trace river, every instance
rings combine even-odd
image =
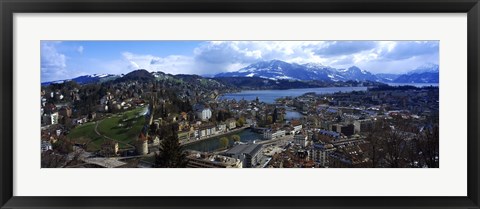
[[[189,144],[185,145],[186,150],[187,149],[200,151],[207,152],[211,152],[217,150],[222,149],[220,141],[220,138],[225,137],[229,138],[229,147],[232,147],[234,145],[234,141],[231,138],[232,135],[239,135],[241,139],[240,141],[246,143],[251,143],[254,141],[259,141],[263,140],[263,136],[264,135],[253,132],[250,128],[248,128],[238,132],[234,133],[217,137],[214,137]]]

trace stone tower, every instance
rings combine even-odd
[[[148,141],[146,136],[142,133],[141,133],[138,138],[136,142],[136,150],[139,155],[144,155],[148,154]]]

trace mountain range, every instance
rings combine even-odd
[[[389,83],[439,83],[439,69],[438,65],[432,64],[421,66],[404,74],[374,74],[355,66],[344,69],[339,69],[315,63],[299,64],[286,62],[278,60],[257,62],[233,72],[220,73],[212,76],[216,81],[234,84],[258,84],[262,82],[265,84],[274,84],[278,86],[287,83],[288,85],[309,87],[312,86],[325,85],[325,82],[329,83],[342,82],[363,82],[367,81]],[[160,72],[149,72],[145,70],[136,70],[125,75],[103,74],[84,75],[71,79],[47,82],[43,82],[42,85],[47,85],[55,83],[61,83],[72,80],[80,84],[84,84],[102,82],[114,80],[117,81],[123,81],[141,79],[141,80],[164,79],[189,79],[193,76],[195,78],[209,78],[196,75],[173,75]]]
[[[339,69],[315,63],[299,64],[286,62],[278,60],[273,60],[269,61],[263,61],[252,64],[237,71],[216,74],[214,77],[257,77],[275,80],[283,79],[309,81],[310,80],[331,81],[335,82],[340,81],[371,81],[393,83],[439,83],[439,69],[438,65],[432,64],[421,66],[404,74],[373,74],[369,71],[363,70],[358,67],[354,66],[344,69]]]

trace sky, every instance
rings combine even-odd
[[[41,41],[41,82],[69,79],[83,75],[100,74],[125,74],[134,70],[143,69],[150,71],[160,71],[172,74],[188,74],[211,75],[223,72],[235,71],[259,61],[266,61],[275,59],[297,64],[316,63],[336,68],[346,68],[355,66],[375,74],[380,73],[388,73],[399,74],[407,72],[420,66],[439,63],[439,41],[433,41]]]

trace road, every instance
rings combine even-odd
[[[249,127],[245,126],[234,130],[219,134],[212,135],[208,137],[202,138],[198,140],[192,139],[188,140],[184,140],[179,143],[182,145],[187,145],[193,143],[198,142],[212,138],[216,137],[220,137],[225,135],[232,134],[239,132]]]
[[[286,135],[286,136],[275,139],[270,140],[266,140],[258,142],[256,143],[259,144],[267,145],[274,144],[278,144],[282,143],[285,144],[291,141],[293,141],[293,135]]]

